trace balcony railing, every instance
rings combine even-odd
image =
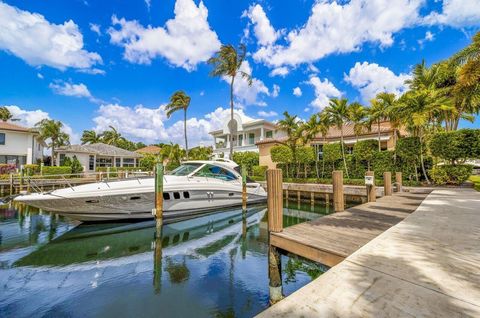
[[[260,141],[260,137],[256,137],[252,139],[248,138],[245,141],[243,145],[242,146],[242,141],[239,140],[233,141],[233,146],[236,147],[247,146],[251,146],[255,145],[256,142]],[[215,145],[216,149],[219,149],[228,148],[229,146],[227,142],[217,142]]]

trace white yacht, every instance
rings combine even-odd
[[[154,177],[121,180],[117,181],[106,181],[66,188],[48,192],[17,196],[14,200],[20,202],[81,221],[103,221],[129,219],[147,219],[153,217],[151,212],[154,207]],[[187,216],[197,213],[213,210],[238,206],[242,204],[242,181],[239,166],[232,161],[228,160],[217,160],[213,161],[186,161],[170,173],[164,176],[163,200],[164,218]],[[247,181],[247,200],[248,204],[265,202],[267,196],[265,191],[259,183]]]

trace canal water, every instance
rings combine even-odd
[[[267,212],[265,206],[252,207],[244,215],[240,209],[224,211],[196,218],[163,225],[162,239],[155,239],[155,226],[153,221],[135,223],[83,224],[46,212],[41,212],[31,207],[13,205],[0,207],[0,317],[228,317],[250,317],[269,307]],[[289,295],[320,275],[327,269],[322,266],[291,255],[282,255],[283,293]],[[330,210],[328,205],[318,203],[315,207],[290,201],[284,209],[284,225],[288,226],[326,214]]]

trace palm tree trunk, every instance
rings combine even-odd
[[[185,107],[184,112],[184,132],[185,142],[186,154],[186,158],[188,161],[189,153],[188,147],[187,132],[187,110]]]
[[[345,170],[347,178],[349,178],[348,168],[347,167],[345,155],[344,148],[344,143],[343,130],[343,126],[342,124],[341,131],[341,144],[342,154],[344,165]]]
[[[423,147],[422,142],[423,144],[422,137],[423,134],[420,134],[420,157],[421,161],[422,171],[428,184],[430,184],[430,181],[426,172],[425,166],[424,163],[423,151]]]
[[[56,140],[52,139],[52,149],[51,162],[51,166],[54,166],[55,154],[55,141]]]
[[[381,151],[381,147],[380,132],[380,120],[378,120],[377,125],[378,133],[377,131],[378,135],[378,150]]]
[[[233,96],[234,78],[236,77],[232,76],[230,91],[230,106],[231,110],[230,123],[230,134],[229,138],[230,142],[230,158],[228,159],[232,160],[233,158],[233,133],[232,128],[234,117],[234,109]]]

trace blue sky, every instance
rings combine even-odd
[[[254,83],[251,88],[238,79],[236,104],[244,116],[277,120],[285,110],[305,118],[325,107],[328,98],[341,96],[365,103],[377,92],[388,90],[399,94],[405,90],[404,80],[408,78],[413,66],[424,58],[429,65],[445,58],[470,43],[471,36],[480,29],[480,0],[381,0],[321,1],[293,0],[289,1],[161,0],[98,1],[90,0],[7,0],[0,3],[0,105],[7,105],[24,126],[46,117],[62,120],[75,143],[84,129],[102,130],[113,124],[127,138],[148,143],[172,141],[182,143],[182,113],[167,119],[163,108],[174,91],[183,88],[192,98],[189,114],[189,134],[192,145],[212,143],[207,131],[221,127],[228,113],[229,89],[226,81],[209,76],[210,67],[204,62],[224,43],[246,43],[249,54],[244,68],[254,76]],[[479,119],[474,124],[462,123],[466,127],[480,127]]]

